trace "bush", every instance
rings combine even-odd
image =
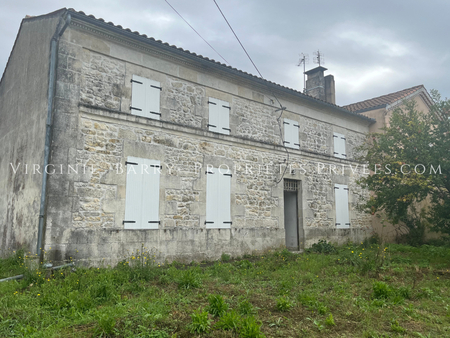
[[[221,295],[210,295],[209,298],[209,303],[208,312],[214,316],[216,317],[220,317],[226,313],[228,309],[228,305],[225,301]]]
[[[328,254],[337,252],[336,247],[329,243],[325,240],[322,239],[317,242],[319,243],[314,243],[310,248],[306,250],[309,253],[324,253]]]

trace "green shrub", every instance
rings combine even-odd
[[[317,242],[319,243],[314,243],[310,248],[306,250],[309,253],[324,253],[328,254],[337,252],[336,247],[330,243],[327,243],[327,241],[322,239]]]
[[[208,319],[208,312],[204,311],[200,308],[196,310],[195,309],[191,317],[192,320],[188,327],[189,331],[192,333],[204,333],[209,331],[211,327],[211,324],[212,320]]]
[[[241,323],[240,329],[239,331],[240,337],[245,338],[265,338],[265,335],[261,333],[260,328],[262,324],[262,323],[256,320],[253,316],[249,316],[249,317],[244,318]]]
[[[231,310],[231,311],[226,313],[222,315],[221,319],[216,323],[216,327],[220,329],[227,330],[232,330],[236,332],[238,329],[241,321],[241,317],[240,316],[235,310]]]
[[[292,301],[286,296],[283,296],[279,298],[278,297],[276,307],[278,311],[285,312],[289,311],[293,306],[294,305]]]
[[[220,317],[226,313],[229,307],[221,295],[211,295],[207,298],[209,299],[209,303],[208,312],[212,315],[216,317]]]

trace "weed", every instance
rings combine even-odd
[[[335,322],[332,314],[328,314],[330,315],[325,319],[325,325],[328,326],[335,326]]]
[[[178,284],[179,288],[188,289],[201,287],[201,279],[199,274],[194,270],[190,269],[191,270],[186,270],[181,273],[181,277],[179,279]]]
[[[224,262],[229,262],[231,258],[231,256],[225,253],[222,253],[221,257],[221,261]]]
[[[208,297],[209,303],[208,312],[212,315],[216,317],[220,317],[226,313],[229,307],[221,295],[211,295]]]
[[[317,242],[319,243],[315,243],[310,247],[312,248],[307,249],[307,252],[310,253],[322,253],[329,254],[337,252],[336,247],[330,243],[329,243],[325,240],[322,239]]]
[[[391,325],[391,330],[394,332],[400,333],[404,333],[406,331],[403,327],[402,328],[399,324],[397,320],[393,319],[392,318]]]
[[[240,337],[245,338],[265,338],[265,335],[261,333],[260,328],[262,324],[262,323],[256,320],[253,316],[249,316],[249,317],[244,318],[241,323],[240,329],[239,331]]]
[[[239,303],[238,308],[239,313],[243,315],[251,315],[256,313],[256,310],[251,303],[247,300],[243,300],[243,301]]]
[[[287,296],[283,296],[279,298],[278,297],[276,307],[278,311],[285,312],[289,311],[294,305],[292,301]]]
[[[192,333],[204,333],[209,331],[211,327],[211,322],[213,321],[208,318],[208,312],[204,311],[200,308],[196,310],[195,309],[191,317],[192,320],[188,327],[189,331]]]
[[[97,336],[110,335],[115,331],[116,321],[114,314],[110,311],[105,311],[107,312],[99,313],[97,316],[97,325],[95,329],[95,333]]]
[[[388,299],[391,294],[391,289],[387,284],[383,282],[378,281],[373,283],[373,298],[376,299]]]
[[[237,332],[238,329],[241,321],[241,317],[240,316],[235,310],[231,310],[231,311],[226,313],[222,315],[221,319],[216,323],[216,327],[220,329],[227,330],[231,330],[235,332]]]

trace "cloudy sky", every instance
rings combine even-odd
[[[326,74],[334,74],[336,83],[336,103],[340,105],[349,104],[421,84],[428,89],[438,89],[444,97],[450,97],[450,48],[449,27],[450,1],[444,0],[389,0],[368,1],[363,0],[216,0],[262,74],[267,79],[298,90],[303,90],[303,68],[297,66],[300,52],[310,55],[307,69],[314,68],[313,53],[319,49],[325,57]],[[27,15],[39,15],[51,12],[64,6],[93,15],[202,55],[224,62],[169,6],[165,0],[95,0],[60,1],[52,0],[22,0],[12,1],[0,0],[1,7],[0,18],[0,72],[4,69],[22,19]],[[224,21],[213,0],[167,0],[233,67],[255,74],[255,70]]]

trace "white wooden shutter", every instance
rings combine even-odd
[[[131,114],[146,117],[144,116],[149,116],[145,114],[146,108],[146,85],[147,79],[136,75],[133,75],[131,80],[132,84],[132,100],[130,110],[131,110]]]
[[[160,161],[154,160],[145,159],[143,162],[144,168],[143,181],[142,188],[143,192],[142,211],[142,229],[157,229],[159,224],[159,204],[160,170],[161,168]]]
[[[284,119],[284,145],[287,147],[294,149],[299,149],[299,134],[298,130],[299,126],[298,122],[288,119]]]
[[[146,90],[146,109],[147,117],[154,119],[159,120],[161,115],[160,110],[160,97],[161,87],[159,82],[147,79]]]
[[[231,179],[232,177],[231,170],[227,169],[223,169],[219,168],[218,171],[219,182],[218,187],[218,202],[220,206],[219,208],[218,219],[221,228],[230,228],[231,224],[232,224],[231,219],[231,212],[230,208],[231,198]]]
[[[346,153],[346,140],[345,135],[338,133],[333,133],[334,145],[334,156],[340,158],[347,158]]]
[[[349,190],[347,185],[335,184],[334,190],[335,192],[335,198],[336,220],[336,228],[349,228],[350,224],[349,214],[348,195]]]
[[[230,170],[214,168],[208,168],[206,172],[207,177],[206,208],[206,228],[230,228],[231,224],[231,213],[230,209],[231,189],[231,172]]]
[[[152,80],[135,75],[132,75],[132,101],[130,109],[132,114],[140,116],[159,120],[161,115],[160,112],[160,94],[161,90],[160,83]]]
[[[229,135],[230,133],[229,122],[230,106],[228,102],[216,99],[210,97],[208,101],[209,107],[209,117],[208,130],[219,133]]]
[[[128,157],[126,164],[127,174],[126,185],[125,218],[123,222],[125,229],[157,229],[159,222],[159,191],[160,173],[158,169],[160,169],[160,161],[132,157]]]

